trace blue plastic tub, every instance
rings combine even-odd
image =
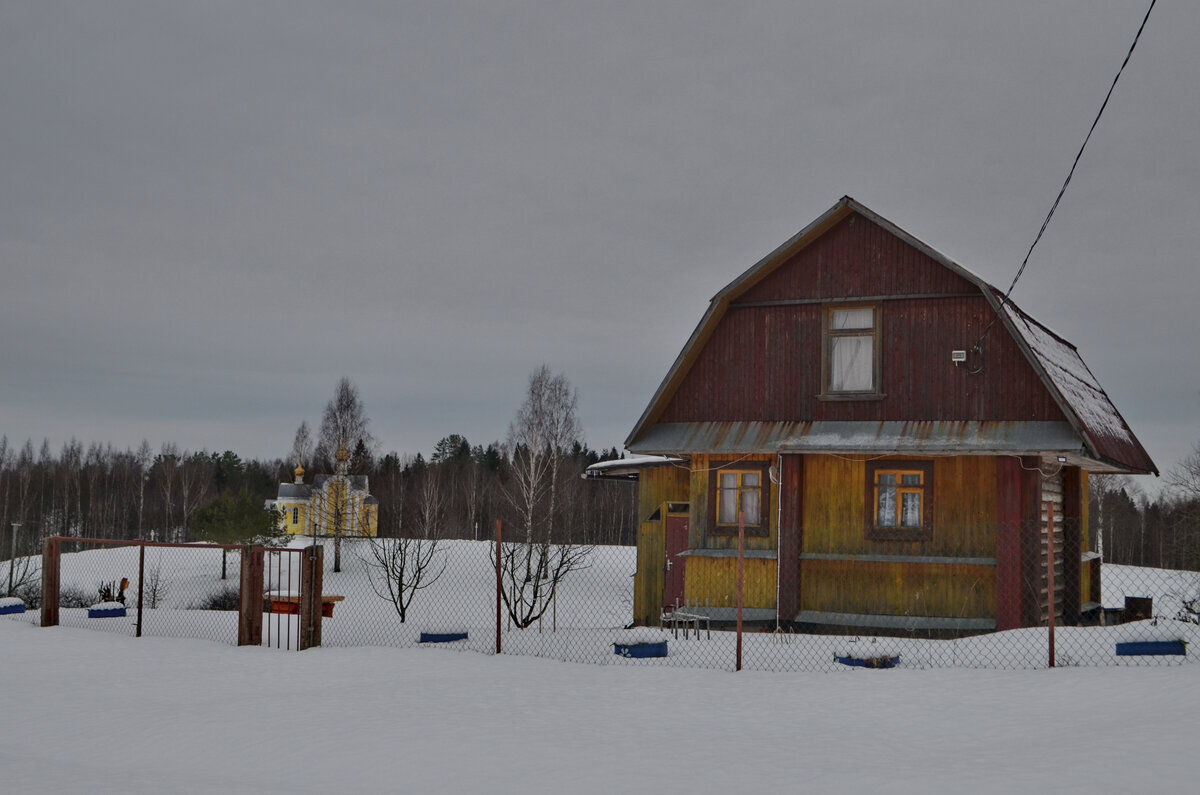
[[[1185,643],[1181,640],[1173,641],[1152,641],[1120,642],[1116,643],[1116,656],[1150,656],[1173,655],[1186,656],[1186,650]]]
[[[0,606],[0,615],[11,614],[20,614],[25,612],[26,608],[23,602],[16,602],[14,603]]]
[[[113,608],[88,608],[88,618],[126,617],[126,607]]]
[[[847,666],[880,669],[893,668],[898,664],[899,656],[883,656],[863,658],[844,656],[835,656],[837,662]]]
[[[468,639],[468,632],[421,632],[419,642],[424,643],[442,643]]]
[[[633,644],[614,643],[614,654],[628,658],[647,658],[664,657],[668,656],[667,641]]]

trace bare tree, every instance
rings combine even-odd
[[[500,553],[504,580],[503,599],[510,617],[518,628],[528,627],[542,617],[553,603],[562,580],[569,572],[588,566],[591,547],[569,543],[569,534],[563,525],[566,512],[561,502],[563,462],[581,434],[576,415],[577,393],[563,374],[554,373],[543,364],[531,374],[525,399],[509,429],[506,452],[509,462],[510,476],[503,492],[517,515],[525,541],[505,543]]]
[[[1200,570],[1200,442],[1193,447],[1193,452],[1181,461],[1166,475],[1166,487],[1175,507],[1173,520],[1171,549],[1173,561],[1178,568]],[[1196,597],[1200,600],[1200,588]]]
[[[368,456],[375,443],[368,429],[369,421],[356,385],[346,377],[342,377],[336,386],[334,397],[327,403],[323,415],[314,457],[328,465],[336,458],[337,476],[347,477],[348,459],[342,457],[342,451],[353,455],[360,463],[364,453]],[[342,539],[349,516],[349,482],[347,479],[343,495],[334,499],[338,503],[329,507],[329,528],[334,536],[334,572],[341,572]]]
[[[175,490],[179,457],[178,449],[174,443],[164,443],[154,463],[154,469],[161,498],[163,515],[162,520],[162,534],[160,538],[152,529],[150,541],[165,540],[170,540],[170,535],[174,527],[174,520]]]
[[[136,461],[139,481],[137,488],[137,538],[144,540],[143,529],[143,524],[145,504],[145,489],[150,477],[151,467],[153,463],[153,453],[148,441],[143,439],[134,456]]]
[[[310,428],[307,421],[302,421],[296,432],[293,443],[292,452],[292,461],[297,465],[303,467],[310,459],[313,443]]]
[[[369,557],[360,557],[366,565],[370,583],[377,596],[390,601],[403,624],[413,600],[418,592],[433,585],[441,576],[447,565],[446,557],[437,553],[444,525],[446,498],[437,469],[426,469],[416,496],[416,536],[371,538],[368,547]]]
[[[369,422],[357,386],[349,379],[343,376],[336,386],[334,396],[326,405],[318,435],[315,456],[327,466],[331,466],[335,455],[342,446],[353,455],[360,444],[368,451],[373,449],[375,441],[368,429]]]

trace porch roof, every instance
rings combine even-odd
[[[724,422],[660,423],[647,430],[631,448],[631,452],[682,455],[698,454],[815,453],[940,455],[996,454],[1063,456],[1074,465],[1082,465],[1091,471],[1104,471],[1108,465],[1089,456],[1086,446],[1069,422],[1031,421],[915,421],[812,421],[808,422]]]

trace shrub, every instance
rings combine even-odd
[[[240,591],[238,587],[232,586],[227,586],[210,594],[193,608],[204,610],[238,610],[240,606]]]
[[[59,608],[82,608],[89,607],[96,602],[96,597],[89,592],[75,586],[67,587],[61,589],[59,595]]]
[[[23,600],[28,609],[40,609],[41,603],[41,582],[28,582],[15,587],[13,595]]]

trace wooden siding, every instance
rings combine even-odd
[[[1064,416],[1013,339],[995,326],[984,342],[985,367],[977,376],[950,362],[950,350],[969,348],[995,316],[985,297],[968,281],[871,223],[853,215],[764,278],[729,306],[656,421],[663,422],[836,420],[848,421],[1063,420]],[[881,298],[879,337],[882,400],[821,402],[822,381],[821,362],[824,301]]]
[[[995,568],[989,565],[837,560],[806,560],[802,562],[801,603],[805,610],[876,615],[966,618],[993,618],[995,608]]]
[[[868,503],[865,461],[830,455],[804,456],[803,528],[802,553],[925,556],[991,558],[995,555],[996,496],[995,492],[996,458],[983,456],[969,456],[934,458],[932,487],[933,537],[928,541],[876,541],[867,539],[864,506]],[[898,456],[887,460],[931,460]]]
[[[646,521],[660,509],[664,503],[687,503],[689,499],[689,471],[686,463],[678,466],[659,466],[642,469],[639,473],[638,491],[638,521]]]
[[[867,539],[864,507],[868,502],[865,461],[835,456],[803,456],[803,476],[801,559],[799,580],[800,606],[803,610],[885,615],[905,615],[962,618],[994,618],[996,609],[996,571],[993,562],[996,551],[996,458],[973,456],[933,459],[932,499],[933,537],[926,541],[885,542]],[[897,461],[922,459],[896,457]]]
[[[634,623],[643,626],[657,626],[661,624],[663,590],[664,586],[665,534],[665,521],[646,521],[639,524],[634,595]]]
[[[739,302],[758,302],[776,300],[781,297],[835,299],[864,294],[862,285],[870,285],[870,295],[913,295],[943,293],[978,294],[978,289],[968,281],[873,222],[855,213],[839,222],[740,296]]]
[[[658,626],[661,622],[664,581],[665,547],[665,522],[668,503],[684,504],[688,502],[689,473],[686,467],[666,466],[643,468],[639,473],[639,527],[637,539],[637,564],[634,586],[634,621],[639,625]]]
[[[737,549],[737,533],[715,533],[710,525],[712,521],[710,488],[712,467],[720,463],[728,463],[730,458],[698,455],[691,458],[690,492],[691,496],[689,549],[732,550]],[[746,535],[745,549],[760,551],[777,549],[778,487],[768,479],[769,493],[767,506],[768,520],[768,535],[762,536]],[[776,459],[769,455],[755,455],[738,458],[736,464],[774,464]]]
[[[737,561],[736,557],[713,558],[694,556],[688,558],[685,586],[685,598],[689,604],[716,607],[736,607],[736,589]],[[744,560],[744,607],[774,609],[776,602],[776,565],[774,560],[750,558]]]

